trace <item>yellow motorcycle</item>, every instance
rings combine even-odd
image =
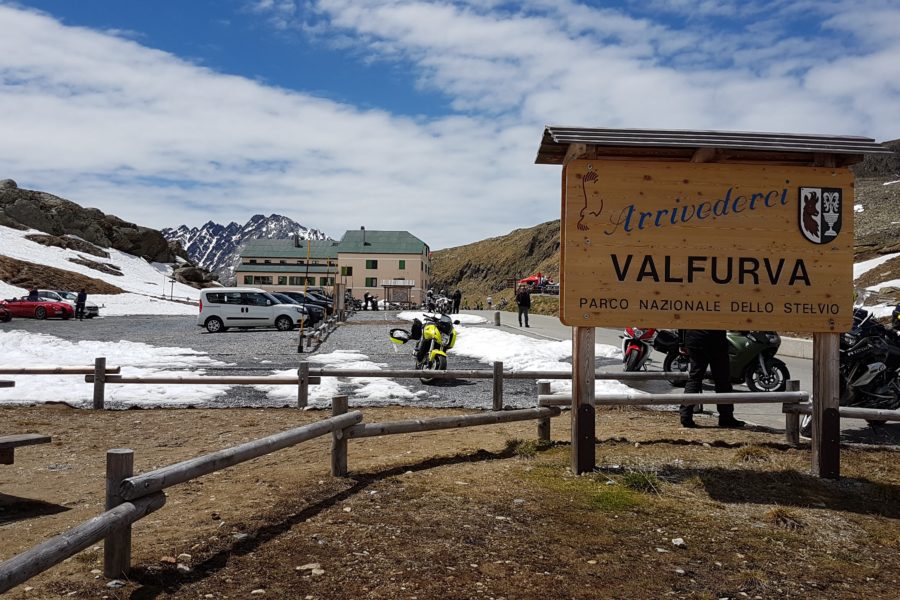
[[[445,313],[438,316],[424,315],[424,322],[418,319],[413,320],[411,331],[403,329],[391,329],[390,338],[393,343],[401,345],[411,341],[417,341],[414,353],[416,362],[415,366],[416,370],[447,370],[447,351],[453,348],[457,335],[454,325],[460,324],[459,320],[453,321]],[[435,377],[420,377],[420,381],[427,384],[433,382]]]

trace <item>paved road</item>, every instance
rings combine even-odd
[[[562,324],[557,317],[541,315],[531,315],[529,321],[530,328],[525,329],[518,326],[516,313],[500,311],[501,329],[537,337],[558,340],[571,340],[571,328]],[[842,435],[845,440],[872,443],[885,443],[900,444],[900,423],[892,423],[873,429],[862,419],[842,419]],[[751,424],[780,431],[784,431],[784,419],[780,404],[752,404],[735,406],[735,415]],[[779,356],[787,365],[793,379],[798,379],[802,390],[812,390],[812,361],[808,359]],[[597,328],[596,343],[621,347],[620,330]],[[650,382],[634,386],[651,393],[672,393],[680,391],[664,383]],[[653,352],[648,370],[662,370],[663,355]],[[482,316],[490,322],[494,323],[494,311],[462,311]],[[706,408],[714,410],[714,405]],[[743,385],[738,388],[746,389]]]

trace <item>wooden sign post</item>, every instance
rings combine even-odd
[[[887,151],[869,139],[747,133],[546,128],[537,163],[562,164],[560,320],[573,328],[573,471],[580,473],[594,469],[594,327],[652,326],[657,328],[767,330],[815,333],[815,398],[813,470],[824,477],[838,477],[838,336],[852,325],[853,205],[853,175],[847,166],[862,159],[862,153]]]

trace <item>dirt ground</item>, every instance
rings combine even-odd
[[[900,590],[900,452],[890,448],[853,447],[842,450],[842,480],[822,481],[809,476],[809,447],[791,448],[774,432],[719,430],[710,418],[700,418],[700,430],[680,430],[674,414],[620,408],[598,412],[597,473],[576,478],[569,473],[568,414],[553,420],[553,444],[537,446],[534,421],[348,441],[350,478],[330,478],[330,435],[167,490],[167,505],[134,525],[132,570],[124,588],[111,589],[102,575],[102,543],[7,592],[10,599],[77,598],[480,598],[891,598]],[[326,417],[326,412],[283,409],[143,410],[97,412],[58,406],[0,408],[3,433],[36,432],[53,435],[53,443],[17,449],[15,465],[0,466],[0,559],[6,559],[103,511],[106,449],[133,448],[137,474]],[[461,412],[434,409],[364,408],[365,422],[420,418]]]

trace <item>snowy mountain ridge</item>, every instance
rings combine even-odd
[[[225,225],[209,221],[200,227],[190,227],[183,225],[176,228],[165,228],[160,231],[167,240],[179,242],[193,262],[204,269],[219,274],[221,282],[227,284],[233,280],[235,269],[240,259],[240,252],[246,242],[255,239],[288,239],[296,235],[301,239],[323,240],[329,238],[320,230],[308,228],[282,215],[272,214],[267,217],[261,214],[255,214],[243,226],[233,221]]]

